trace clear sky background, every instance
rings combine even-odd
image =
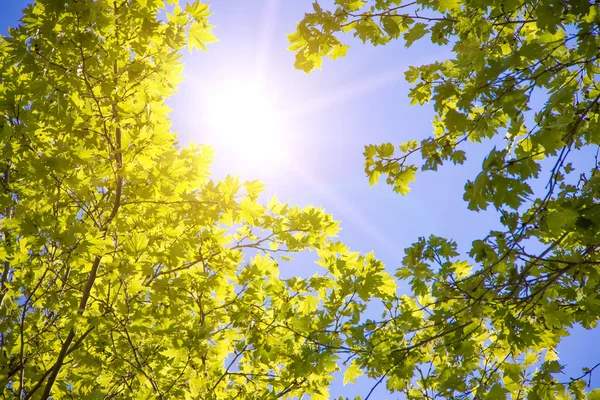
[[[212,0],[212,22],[220,42],[209,46],[209,53],[185,54],[184,81],[178,93],[170,101],[174,130],[178,132],[182,146],[190,142],[212,145],[217,151],[213,171],[216,179],[232,173],[246,179],[259,179],[267,184],[264,199],[276,196],[297,205],[321,205],[343,223],[340,238],[354,250],[364,252],[372,251],[393,271],[400,265],[404,249],[421,236],[437,235],[457,240],[460,252],[467,253],[474,239],[481,238],[498,225],[497,215],[492,211],[476,213],[468,210],[462,199],[464,185],[467,179],[474,179],[479,171],[483,157],[492,146],[492,142],[467,149],[468,161],[464,166],[443,166],[439,172],[419,173],[410,193],[404,197],[396,194],[384,183],[370,188],[364,172],[363,145],[387,142],[398,143],[430,136],[433,111],[429,106],[409,106],[408,87],[403,78],[406,67],[444,59],[450,54],[450,48],[438,47],[422,42],[406,50],[400,41],[374,48],[351,39],[347,56],[334,62],[324,61],[323,70],[307,75],[293,68],[294,56],[288,50],[285,34],[294,31],[295,25],[311,7],[312,0]],[[264,82],[268,93],[283,119],[280,123],[279,140],[286,150],[253,157],[246,149],[215,130],[210,110],[211,103],[222,95],[226,87],[245,84],[258,80]],[[558,349],[562,361],[568,364],[563,380],[580,375],[581,367],[592,366],[600,361],[600,331],[591,332],[578,328]],[[6,34],[8,26],[17,25],[25,0],[0,0],[0,34]],[[373,383],[362,377],[358,385],[342,387],[341,374],[332,387],[331,395],[352,397],[366,394]],[[308,255],[282,267],[282,274],[311,274],[316,269]],[[373,398],[398,398],[378,389]],[[600,387],[600,376],[592,380],[592,387]],[[228,118],[236,119],[233,112]]]

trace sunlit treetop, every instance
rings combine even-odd
[[[439,238],[422,239],[409,249],[397,277],[410,280],[414,294],[421,296],[413,309],[422,311],[426,321],[410,318],[405,304],[389,312],[392,321],[368,339],[374,351],[358,363],[374,377],[380,377],[390,390],[405,391],[410,398],[548,398],[580,398],[594,365],[568,380],[558,374],[563,368],[553,351],[572,326],[595,327],[600,316],[598,251],[600,244],[600,178],[597,154],[600,143],[598,74],[599,70],[600,11],[596,2],[579,0],[506,1],[468,0],[364,1],[336,0],[330,9],[316,2],[289,37],[297,68],[308,72],[321,67],[323,57],[335,59],[349,52],[344,33],[377,46],[395,40],[403,41],[409,49],[398,58],[409,59],[412,43],[425,40],[451,50],[451,58],[430,64],[411,66],[406,72],[412,104],[433,104],[432,136],[424,140],[366,145],[364,167],[372,185],[382,177],[398,192],[406,195],[419,170],[435,170],[448,161],[461,165],[468,156],[466,142],[479,143],[493,137],[496,145],[484,160],[480,173],[465,184],[464,198],[470,209],[478,211],[491,207],[499,211],[503,228],[473,242],[469,260],[458,261],[455,244]],[[420,154],[422,162],[413,161]]]
[[[319,207],[297,207],[273,198],[265,204],[258,201],[263,184],[229,177],[217,182],[210,177],[211,150],[203,146],[177,144],[164,103],[181,82],[181,53],[214,43],[207,4],[137,0],[41,0],[26,9],[20,25],[0,40],[0,107],[2,144],[0,162],[0,376],[3,398],[130,398],[225,399],[328,398],[328,388],[336,371],[343,370],[346,385],[362,374],[408,398],[546,399],[583,398],[593,365],[576,377],[565,378],[555,348],[571,326],[596,327],[600,312],[598,177],[594,155],[598,144],[596,6],[583,2],[486,2],[436,1],[405,3],[338,0],[331,11],[315,6],[290,37],[300,68],[311,71],[323,56],[338,57],[347,52],[338,35],[345,30],[377,45],[399,38],[408,44],[426,38],[452,47],[454,56],[448,61],[408,69],[414,103],[432,102],[436,113],[432,137],[424,141],[366,146],[366,170],[373,184],[382,175],[399,192],[405,193],[417,170],[408,156],[421,153],[424,169],[434,170],[447,160],[460,163],[467,157],[462,143],[502,135],[507,139],[484,160],[481,173],[466,185],[465,198],[472,209],[497,208],[505,228],[474,242],[469,256],[458,254],[456,242],[432,236],[412,244],[394,277],[409,282],[413,293],[398,295],[395,281],[373,254],[357,254],[335,240],[339,224]],[[281,279],[278,267],[297,252],[314,249],[320,270],[316,275]],[[382,317],[367,320],[362,312],[380,301]],[[591,159],[592,167],[568,163],[573,154]],[[534,190],[536,179],[548,181],[544,191]],[[530,101],[535,93],[547,101]]]
[[[396,284],[373,254],[359,255],[335,240],[339,223],[317,206],[298,207],[273,199],[264,205],[257,200],[264,187],[259,181],[242,182],[231,176],[217,182],[210,178],[211,149],[201,145],[180,146],[172,132],[165,102],[181,82],[181,55],[186,48],[201,49],[215,40],[208,19],[210,12],[206,4],[144,0],[40,0],[25,9],[21,23],[0,41],[0,154],[0,390],[3,398],[35,399],[100,398],[221,399],[325,398],[333,374],[353,351],[350,336],[370,300],[395,297]],[[285,279],[279,276],[279,265],[301,250],[316,250],[320,269],[316,275]]]

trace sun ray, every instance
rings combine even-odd
[[[310,186],[318,190],[326,199],[332,203],[337,212],[334,217],[354,224],[359,231],[364,233],[369,237],[371,242],[376,242],[380,244],[382,248],[396,259],[401,259],[403,255],[402,247],[393,241],[365,217],[363,213],[348,202],[330,186],[322,183],[320,179],[308,173],[301,168],[292,166],[293,172]]]
[[[325,95],[304,103],[292,109],[285,112],[284,118],[289,119],[301,117],[309,114],[315,111],[344,103],[400,81],[403,79],[406,68],[397,68],[360,81],[351,83],[336,89]]]
[[[295,119],[309,114],[317,110],[323,109],[341,104],[405,80],[404,75],[410,66],[406,64],[402,66],[394,68],[360,80],[354,81],[336,89],[332,90],[327,94],[298,105],[292,109],[286,111],[282,118],[285,119]],[[440,53],[428,59],[415,61],[418,64],[427,64],[435,62],[441,59],[448,58],[445,53]]]
[[[255,61],[255,74],[259,81],[263,81],[266,79],[267,71],[269,63],[272,39],[275,35],[274,34],[276,25],[275,21],[279,10],[279,0],[265,0],[262,12],[261,23],[259,24],[260,28],[258,47],[257,54]]]

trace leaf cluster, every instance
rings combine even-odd
[[[336,58],[346,33],[377,46],[402,39],[407,47],[427,39],[434,45],[451,47],[452,56],[446,60],[408,68],[405,79],[412,84],[409,96],[412,104],[431,103],[435,112],[431,136],[419,142],[372,144],[365,146],[365,171],[372,185],[382,177],[399,193],[407,194],[418,170],[436,170],[448,161],[460,165],[468,158],[467,143],[480,144],[497,137],[477,176],[465,183],[464,199],[471,210],[480,211],[493,207],[500,215],[503,228],[473,242],[469,259],[460,260],[444,238],[421,239],[410,248],[396,277],[409,280],[415,296],[397,300],[377,332],[378,337],[363,343],[373,351],[361,361],[361,367],[380,382],[386,381],[389,390],[404,391],[408,398],[584,398],[585,379],[590,378],[592,369],[585,369],[581,377],[560,383],[556,376],[563,368],[553,351],[575,324],[594,329],[600,316],[598,297],[599,271],[598,246],[599,146],[599,57],[598,4],[587,1],[555,1],[419,0],[408,2],[396,0],[351,1],[337,0],[330,11],[316,6],[288,37],[296,57],[296,67],[307,72],[321,66],[323,57]]]
[[[259,181],[241,182],[233,176],[218,182],[210,178],[211,148],[193,144],[181,147],[171,129],[166,101],[181,80],[181,53],[185,47],[202,49],[213,41],[208,4],[155,0],[81,0],[65,2],[39,0],[25,9],[21,24],[0,40],[0,171],[0,391],[3,398],[36,399],[107,399],[118,398],[237,399],[326,398],[328,385],[343,353],[354,353],[349,337],[372,298],[393,298],[396,284],[373,254],[359,255],[335,240],[339,223],[317,206],[297,207],[273,198],[265,205],[257,200],[264,187]],[[321,270],[312,277],[283,279],[279,266],[299,251],[317,251]]]

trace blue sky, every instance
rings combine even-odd
[[[215,0],[210,8],[216,13],[210,18],[220,42],[210,46],[208,53],[186,54],[184,73],[186,77],[177,95],[170,100],[174,130],[178,132],[182,145],[190,141],[211,144],[217,149],[213,171],[217,178],[232,174],[248,179],[259,179],[267,184],[265,198],[273,196],[300,205],[310,204],[321,205],[343,223],[340,238],[356,251],[373,252],[393,271],[400,265],[404,249],[419,237],[432,234],[455,239],[463,252],[469,251],[471,240],[482,237],[498,224],[495,212],[476,213],[468,210],[462,199],[464,185],[467,179],[473,179],[479,171],[483,157],[491,147],[491,143],[472,147],[468,162],[462,166],[446,166],[437,172],[419,173],[409,196],[398,196],[384,183],[370,188],[364,172],[362,151],[365,144],[386,142],[399,143],[405,140],[422,138],[430,135],[433,112],[429,106],[409,106],[408,86],[403,79],[403,72],[410,65],[418,65],[447,57],[450,49],[419,43],[406,50],[400,41],[376,48],[352,40],[347,56],[334,62],[324,61],[323,70],[307,75],[293,68],[294,55],[288,51],[285,34],[293,31],[296,23],[311,9],[311,1],[257,0]],[[212,132],[207,108],[215,95],[214,82],[228,81],[242,82],[261,75],[275,97],[277,108],[289,116],[284,122],[280,133],[291,149],[283,160],[251,159]],[[576,329],[574,335],[566,339],[559,349],[561,360],[568,364],[566,378],[578,375],[581,367],[595,365],[600,359],[600,346],[593,346],[594,341],[600,342],[600,333]],[[9,25],[15,25],[20,16],[20,9],[28,2],[23,0],[3,0],[0,18],[0,33],[5,34]],[[336,382],[331,394],[350,396],[367,393],[371,383],[363,379],[358,386],[344,388]],[[303,274],[312,269],[309,258],[301,258],[287,266],[286,274]],[[393,398],[382,392],[374,398]],[[591,386],[600,387],[600,379],[596,379]]]

